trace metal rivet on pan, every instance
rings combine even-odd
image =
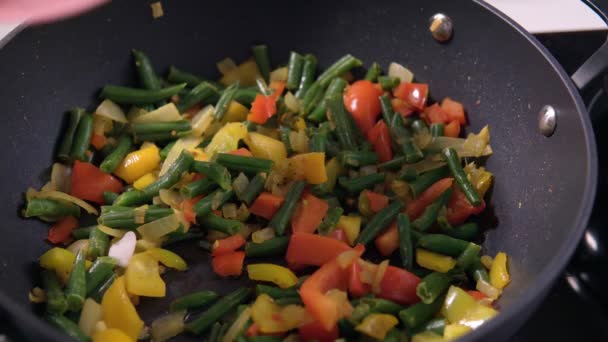
[[[430,24],[429,29],[434,39],[441,43],[449,41],[453,34],[453,23],[451,18],[442,13],[438,13],[430,17],[429,22]]]
[[[549,105],[544,105],[540,111],[538,116],[539,122],[539,130],[544,136],[549,137],[554,133],[556,127],[557,113],[553,107]]]

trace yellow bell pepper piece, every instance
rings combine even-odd
[[[471,328],[465,325],[459,324],[449,324],[445,326],[443,336],[445,340],[451,341],[463,336],[473,330]]]
[[[122,331],[118,329],[112,328],[113,329],[108,329],[98,332],[93,335],[92,341],[95,342],[134,342],[135,340],[130,337]]]
[[[385,336],[392,328],[398,324],[398,320],[392,315],[386,314],[372,313],[366,317],[360,324],[355,327],[355,331],[356,330],[368,336],[380,340],[384,340]]]
[[[261,294],[256,300],[251,307],[251,318],[259,326],[261,333],[281,333],[298,327],[308,316],[305,309],[301,306],[295,305],[289,305],[285,307],[280,307],[279,305],[275,304],[272,298],[265,294]]]
[[[309,153],[306,153],[295,155],[288,160],[288,174],[290,179],[304,179],[311,184],[320,184],[328,181],[327,173],[325,167],[325,153],[321,152],[313,152]]]
[[[187,270],[188,266],[185,260],[175,253],[166,249],[158,248],[152,248],[147,251],[148,254],[156,260],[168,267],[173,268],[177,270],[182,271]]]
[[[142,190],[149,185],[156,181],[157,178],[153,173],[149,172],[151,173],[146,173],[146,174],[139,178],[133,183],[133,187],[138,190]]]
[[[245,121],[247,117],[248,111],[247,107],[244,106],[238,102],[234,100],[232,100],[229,105],[226,111],[224,118],[222,119],[222,123],[233,122],[238,122]]]
[[[450,323],[455,323],[467,326],[474,329],[488,320],[495,316],[498,312],[494,309],[478,302],[464,290],[456,286],[450,286],[442,308],[442,313]]]
[[[130,184],[141,177],[159,167],[160,159],[159,149],[154,145],[148,145],[148,146],[139,150],[131,152],[125,156],[125,157],[114,172],[114,174]]]
[[[427,331],[417,334],[412,337],[411,342],[444,342],[445,340],[443,337],[431,331]]]
[[[160,276],[158,262],[156,259],[146,252],[133,255],[125,271],[125,281],[127,291],[131,294],[142,296],[155,297],[164,297],[166,293],[166,285]]]
[[[354,245],[356,240],[359,235],[361,226],[361,222],[362,220],[360,216],[341,216],[336,226],[337,229],[341,229],[343,230],[350,245]]]
[[[285,267],[273,264],[265,263],[261,263],[257,264],[251,264],[247,266],[247,270],[249,277],[251,280],[271,282],[282,288],[287,288],[296,284],[298,280],[297,276],[292,271]]]
[[[492,183],[493,178],[493,174],[485,169],[484,167],[478,167],[475,162],[471,162],[464,167],[464,170],[467,175],[467,177],[475,189],[479,196],[483,198],[485,194],[490,187]]]
[[[40,258],[40,266],[46,269],[55,271],[57,275],[64,283],[67,282],[68,278],[73,266],[75,259],[75,254],[68,250],[63,248],[58,247],[54,247],[43,254]],[[86,259],[85,264],[87,269],[91,266],[91,262]]]
[[[251,153],[256,157],[272,160],[277,166],[287,158],[287,151],[285,145],[280,141],[259,133],[254,132],[250,132],[245,141]]]
[[[210,159],[209,157],[202,148],[195,148],[189,150],[192,154],[193,155],[195,160],[198,161],[209,161]]]
[[[306,124],[305,120],[301,117],[299,117],[295,120],[294,124],[294,128],[298,131],[305,130],[306,128]]]
[[[247,128],[242,122],[233,122],[225,125],[214,135],[210,143],[205,147],[205,152],[208,156],[212,156],[217,153],[222,153],[231,151],[237,149],[239,141],[247,137]]]
[[[483,266],[487,269],[490,270],[493,262],[493,258],[488,255],[484,255],[480,257],[480,260]]]
[[[344,170],[338,160],[334,157],[327,162],[325,168],[327,177],[327,181],[325,183],[326,188],[330,193],[334,188],[337,181],[338,176],[342,174]]]
[[[239,79],[241,86],[254,86],[256,83],[256,78],[260,77],[260,73],[256,63],[254,60],[247,60],[234,69],[225,74],[219,81],[223,85],[227,86],[233,83]]]
[[[447,272],[453,268],[456,264],[456,260],[452,257],[446,256],[419,248],[416,251],[416,260],[418,264],[422,267],[435,271],[443,273]]]
[[[137,340],[143,328],[144,323],[140,318],[127,293],[125,285],[125,278],[122,276],[117,278],[106,292],[102,299],[103,319],[109,329],[113,328],[121,330],[124,333],[133,341]]]
[[[489,272],[490,280],[491,285],[499,289],[503,289],[510,281],[510,277],[507,266],[507,255],[503,252],[498,252],[493,261]]]

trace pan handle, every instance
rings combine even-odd
[[[588,59],[579,67],[571,77],[574,83],[578,88],[582,92],[591,84],[599,78],[605,75],[608,70],[608,38],[601,47]],[[604,22],[608,23],[608,6],[605,0],[583,0],[590,8],[600,16]]]

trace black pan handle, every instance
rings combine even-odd
[[[588,59],[587,59],[571,77],[574,83],[578,88],[582,92],[591,84],[599,78],[605,75],[608,70],[608,40]],[[584,2],[608,24],[608,1],[604,0],[584,0]]]

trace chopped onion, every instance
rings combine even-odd
[[[416,145],[421,149],[425,149],[431,142],[433,138],[428,127],[424,127],[421,132],[418,133],[414,135],[413,140]]]
[[[288,109],[294,113],[298,113],[300,110],[300,103],[298,99],[290,92],[286,92],[288,93],[284,96],[284,102]]]
[[[476,289],[491,299],[494,300],[498,299],[502,293],[502,292],[499,288],[494,287],[489,283],[483,280],[484,279],[479,279],[476,284]]]
[[[223,75],[225,75],[234,71],[238,69],[238,67],[235,62],[235,61],[228,57],[216,63],[219,72]]]
[[[243,310],[230,327],[226,332],[226,334],[222,337],[221,342],[231,342],[236,340],[238,336],[252,316],[251,308],[248,307]]]
[[[98,211],[92,206],[86,202],[78,198],[72,196],[60,191],[51,190],[49,191],[44,191],[36,192],[34,189],[31,193],[29,189],[28,191],[30,198],[48,198],[72,203],[84,209],[87,213],[98,216]]]
[[[180,210],[174,208],[173,210],[174,212],[177,216],[180,223],[182,227],[184,232],[187,232],[190,228],[192,223],[189,221],[184,217],[184,213]]]
[[[412,82],[414,77],[413,73],[411,71],[400,64],[393,62],[389,64],[388,72],[388,76],[391,77],[397,77],[399,78],[401,82]]]
[[[355,250],[349,250],[339,254],[337,258],[338,266],[339,264],[340,268],[345,269],[349,267],[359,256],[359,252]]]
[[[54,163],[52,167],[50,181],[42,187],[41,191],[52,191],[50,190],[60,191],[65,193],[69,193],[71,189],[71,168],[68,167],[60,163]]]
[[[145,224],[137,228],[137,230],[145,240],[155,241],[172,232],[178,229],[180,224],[179,220],[176,214],[173,214]]]
[[[159,173],[159,177],[165,174],[181,153],[185,149],[189,150],[195,148],[202,142],[202,138],[189,136],[182,138],[178,139],[174,145],[169,152],[162,165]]]
[[[267,227],[257,231],[252,234],[252,242],[255,243],[262,243],[275,237],[276,235],[275,231],[273,228]]]
[[[470,133],[466,139],[446,137],[436,137],[432,139],[431,143],[427,146],[427,150],[436,151],[440,151],[446,148],[451,147],[455,149],[459,157],[478,157],[491,155],[493,151],[489,143],[490,136],[489,135],[489,128],[486,126],[477,134]]]
[[[271,82],[274,81],[286,81],[288,77],[288,67],[282,67],[274,70],[270,73],[270,77],[269,78]]]
[[[82,239],[72,242],[66,249],[70,251],[76,255],[80,250],[84,250],[84,252],[88,251],[89,245],[89,240],[87,239]]]
[[[375,275],[378,267],[379,266],[372,263],[366,261],[362,259],[359,259],[358,261],[361,267],[360,280],[365,284],[369,284],[371,285],[374,281]]]
[[[149,241],[144,239],[140,239],[136,241],[135,253],[139,253],[144,252],[153,248],[157,248],[160,244],[156,242]]]
[[[395,180],[391,182],[390,187],[391,189],[399,199],[403,201],[407,201],[411,199],[411,195],[410,188],[407,182],[399,180]]]
[[[145,222],[145,216],[146,212],[148,209],[148,205],[144,205],[134,209],[134,222],[137,224],[144,224]]]
[[[174,209],[180,209],[183,198],[179,192],[169,189],[161,189],[159,192],[159,196],[161,200],[164,204],[169,206]]]
[[[111,246],[108,253],[109,256],[114,258],[117,260],[117,264],[122,267],[126,267],[134,253],[136,242],[136,236],[134,232],[128,230],[122,238],[113,244]]]
[[[158,1],[150,4],[150,5],[152,12],[152,17],[155,19],[157,19],[165,15],[163,10],[162,3],[159,1]]]
[[[123,123],[127,123],[128,121],[121,107],[116,104],[108,99],[104,99],[96,109],[94,113],[99,116],[105,117],[113,121]]]
[[[214,119],[213,112],[214,114],[214,107],[211,105],[207,105],[195,114],[191,121],[192,131],[192,135],[197,137],[201,137],[210,126]]]
[[[234,180],[232,184],[232,188],[238,198],[240,198],[245,192],[249,184],[249,180],[245,174],[241,172]]]
[[[338,310],[338,317],[347,317],[351,315],[353,310],[352,306],[348,299],[347,293],[338,289],[331,289],[326,292],[325,296],[335,303]]]
[[[117,229],[113,228],[103,225],[97,225],[98,229],[107,235],[114,237],[122,238],[127,232],[126,230]]]
[[[221,192],[217,192],[212,199],[211,206],[212,210],[216,210],[220,208],[224,201],[223,199],[223,195]]]
[[[84,334],[88,336],[92,336],[96,323],[103,320],[102,314],[103,314],[101,305],[91,298],[87,298],[84,303],[80,316],[78,324],[79,327]]]
[[[142,123],[165,122],[169,122],[183,120],[177,108],[173,102],[169,102],[169,103],[158,108],[150,112],[134,117],[131,123]]]
[[[295,152],[300,153],[307,153],[309,150],[309,139],[304,129],[296,132],[290,130],[289,137],[290,145]]]
[[[237,216],[237,208],[236,204],[232,203],[226,203],[228,204],[224,204],[221,208],[223,218],[230,219],[235,219]]]
[[[374,279],[372,283],[372,292],[376,294],[380,293],[381,291],[381,283],[387,268],[389,265],[389,261],[388,259],[383,261],[379,264],[375,274]]]
[[[44,303],[46,300],[46,292],[42,289],[39,287],[34,287],[28,294],[28,298],[30,302],[38,304],[40,303]]]
[[[127,119],[129,122],[133,122],[136,118],[145,114],[149,112],[148,111],[142,108],[137,107],[133,106],[133,108],[132,106],[127,114]]]
[[[480,257],[480,260],[482,264],[486,269],[490,270],[493,263],[493,259],[491,256],[487,255],[484,255]]]
[[[111,119],[97,115],[93,115],[93,132],[98,135],[106,135],[104,134],[111,131],[113,127],[113,123]]]
[[[244,222],[249,218],[250,214],[250,212],[246,205],[242,203],[239,207],[237,211],[236,219],[239,221]]]
[[[376,165],[367,165],[360,168],[359,172],[361,176],[364,176],[373,174],[378,173],[378,169]]]
[[[438,160],[437,160],[430,158],[426,158],[416,163],[410,164],[405,164],[402,169],[404,170],[408,169],[412,169],[414,170],[419,174],[438,168],[446,164],[442,159]]]
[[[151,325],[151,341],[158,342],[165,341],[183,332],[184,330],[184,323],[186,312],[185,310],[171,313],[153,321]]]

